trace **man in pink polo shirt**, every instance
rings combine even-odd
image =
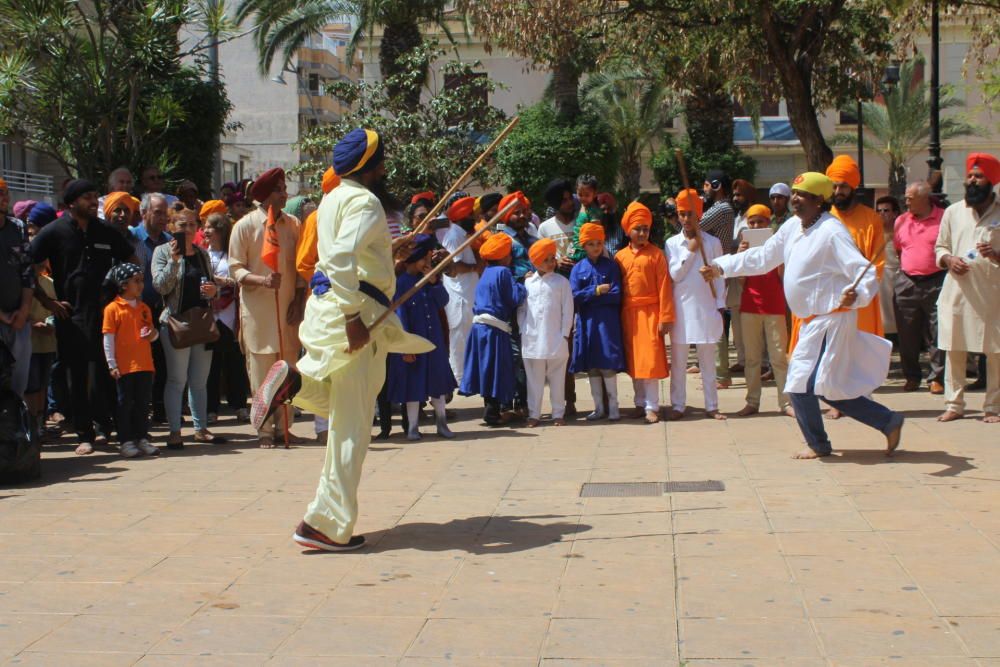
[[[905,380],[904,391],[911,392],[919,389],[923,375],[920,362],[920,351],[926,347],[930,363],[927,380],[931,394],[942,394],[945,356],[937,346],[938,311],[937,303],[947,271],[936,265],[935,247],[944,210],[933,205],[930,185],[923,180],[909,184],[905,192],[905,200],[908,210],[895,220],[893,243],[899,256],[900,270],[896,275],[894,287],[896,320],[901,363]]]

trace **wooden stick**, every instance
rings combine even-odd
[[[451,264],[452,260],[460,254],[482,235],[499,221],[503,215],[518,205],[519,201],[515,200],[510,202],[504,207],[485,225],[470,236],[454,251],[434,267],[418,282],[400,297],[396,298],[386,311],[381,314],[368,328],[369,332],[373,331],[398,308],[405,303],[434,277],[445,270]]]
[[[519,116],[515,116],[499,135],[494,139],[472,164],[452,185],[447,192],[443,194],[435,205],[425,217],[414,229],[412,234],[422,233],[443,208],[452,194],[459,189],[466,180],[496,148],[503,139],[512,131],[519,121]]]
[[[683,155],[681,149],[677,148],[675,154],[685,190],[690,189],[690,183]],[[696,224],[695,227],[699,243],[699,248],[702,259],[705,266],[709,266],[705,249],[701,233],[700,224]],[[717,298],[717,293],[715,288],[714,281],[707,281],[713,298]]]
[[[890,239],[887,237],[881,246],[869,261],[862,273],[857,278],[852,285],[850,289],[855,290],[868,271],[874,264],[877,258],[882,254]]]
[[[279,297],[279,289],[274,289],[277,329],[278,333],[279,349],[278,358],[282,361],[284,350],[283,345],[282,322]],[[288,411],[288,406],[285,402],[282,406],[284,431],[284,448],[289,450],[289,434]]]

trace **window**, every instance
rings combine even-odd
[[[319,74],[313,73],[308,74],[308,87],[310,94],[317,95],[321,93],[321,86]]]
[[[839,112],[839,116],[838,123],[842,125],[857,125],[858,121],[855,113],[848,111],[843,110]]]

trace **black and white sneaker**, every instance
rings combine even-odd
[[[252,426],[256,431],[260,431],[264,423],[276,410],[280,406],[289,402],[301,388],[301,375],[285,361],[277,361],[270,369],[267,375],[255,394],[252,403],[250,414],[250,419]]]

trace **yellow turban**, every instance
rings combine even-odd
[[[199,212],[199,218],[203,223],[211,214],[221,213],[223,214],[228,213],[228,208],[224,201],[215,199],[217,200],[209,200],[203,204]]]
[[[493,261],[498,261],[503,259],[511,254],[513,242],[511,237],[508,234],[500,232],[491,234],[489,238],[485,241],[480,249],[480,255],[484,260]]]
[[[856,189],[860,184],[860,171],[858,166],[854,159],[847,155],[840,155],[835,158],[826,171],[826,175],[833,183],[847,183],[852,189]]]
[[[540,268],[542,263],[550,257],[555,257],[557,253],[557,247],[555,242],[549,238],[543,238],[534,242],[530,247],[528,252],[531,263],[536,267]]]
[[[626,209],[621,220],[621,225],[626,234],[629,234],[633,227],[641,225],[651,226],[652,222],[652,214],[649,208],[637,201],[633,201]]]
[[[832,197],[834,188],[832,180],[825,175],[817,172],[805,172],[795,177],[792,183],[792,191],[797,190],[818,196],[825,201]]]
[[[121,206],[127,207],[133,217],[138,211],[138,206],[135,205],[135,199],[129,193],[120,191],[110,193],[105,197],[104,206],[104,210],[105,218],[110,220],[112,213]]]
[[[702,216],[704,203],[701,197],[695,189],[689,188],[678,193],[675,198],[677,211],[693,211],[699,220]]]
[[[746,218],[748,219],[755,216],[761,216],[770,219],[772,216],[772,212],[770,208],[761,204],[754,204],[747,209]]]
[[[606,238],[605,231],[602,225],[593,223],[586,223],[579,229],[578,239],[581,246],[591,241],[596,240],[604,241]]]

